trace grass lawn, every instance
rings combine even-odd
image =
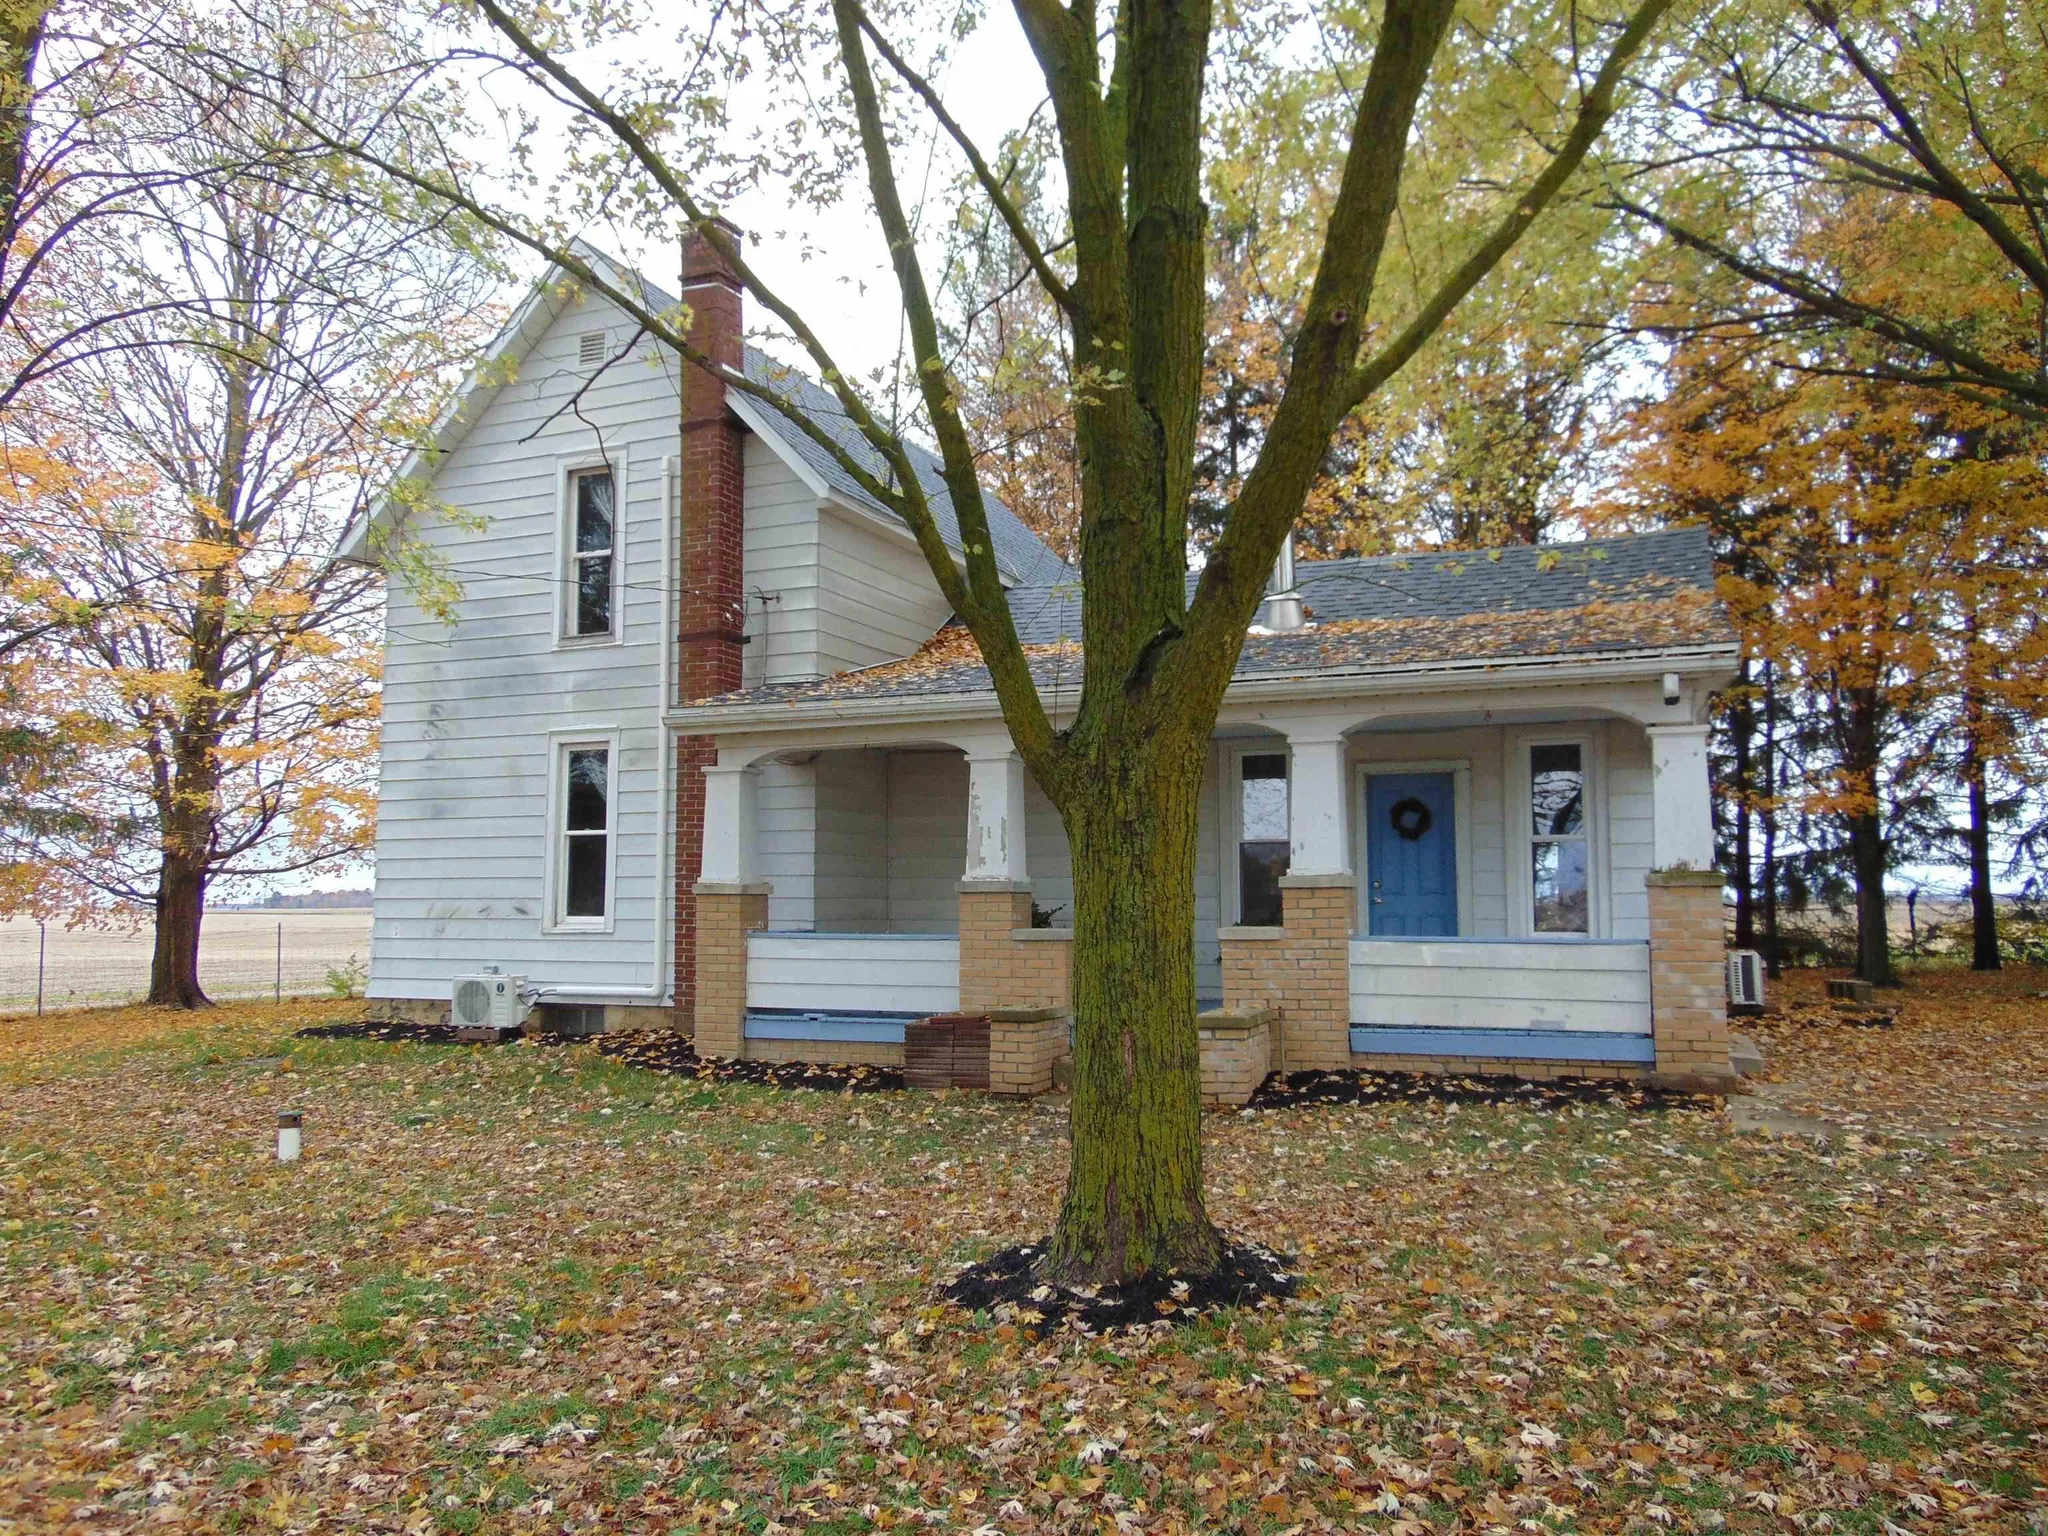
[[[2015,1531],[2041,1530],[2048,1471],[2048,1145],[1950,1098],[1961,1132],[1907,1115],[1952,1077],[1924,1067],[1950,1052],[1987,1102],[2048,1094],[2048,976],[1920,979],[1894,1031],[1842,1031],[1791,1015],[1766,1029],[1781,1096],[1862,1117],[1830,1143],[1736,1135],[1721,1112],[1391,1104],[1236,1114],[1209,1121],[1211,1209],[1228,1228],[1301,1255],[1308,1289],[1284,1308],[1203,1320],[1157,1337],[1038,1336],[1027,1318],[967,1318],[932,1301],[951,1265],[1049,1229],[1063,1173],[1064,1117],[1053,1109],[959,1097],[818,1094],[687,1082],[609,1063],[587,1048],[466,1048],[291,1039],[294,1028],[351,1016],[351,1004],[236,1005],[198,1020],[135,1010],[0,1023],[0,1532],[746,1530]],[[308,1157],[284,1168],[269,1157],[275,1110],[304,1106]]]

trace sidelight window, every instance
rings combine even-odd
[[[1585,934],[1590,932],[1590,870],[1585,761],[1584,748],[1577,743],[1536,744],[1529,748],[1531,912],[1531,927],[1535,933]]]
[[[1238,922],[1248,926],[1279,926],[1282,922],[1280,878],[1288,871],[1290,844],[1288,757],[1283,753],[1256,753],[1239,757]]]

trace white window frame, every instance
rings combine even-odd
[[[542,932],[552,934],[613,933],[617,909],[618,809],[620,794],[619,730],[615,727],[559,730],[549,734],[549,784],[545,830],[545,902]],[[569,752],[596,748],[607,752],[606,814],[605,909],[602,917],[572,917],[565,915],[568,767]]]
[[[626,488],[629,464],[623,454],[610,458],[599,454],[558,459],[556,497],[557,508],[554,572],[557,593],[553,624],[557,650],[623,644],[624,630],[624,576],[626,561]],[[599,471],[611,474],[614,494],[610,628],[604,632],[582,635],[574,633],[576,593],[575,502],[577,480],[584,474]]]
[[[1470,758],[1415,759],[1354,759],[1351,790],[1354,828],[1354,868],[1359,872],[1354,931],[1360,938],[1370,938],[1370,907],[1371,879],[1366,795],[1370,776],[1415,773],[1447,773],[1452,777],[1454,860],[1457,882],[1457,938],[1471,937],[1475,932],[1473,880],[1473,842]]]
[[[1238,853],[1242,840],[1242,760],[1249,756],[1282,756],[1287,761],[1287,775],[1290,846],[1294,795],[1292,751],[1286,739],[1277,737],[1266,743],[1251,739],[1233,740],[1224,755],[1226,773],[1222,789],[1228,838],[1220,853],[1223,910],[1228,919],[1224,926],[1241,926],[1241,877]]]
[[[1524,727],[1508,731],[1504,763],[1510,935],[1535,941],[1571,943],[1605,939],[1610,932],[1608,848],[1604,732],[1589,721],[1549,727]],[[1572,745],[1580,749],[1584,780],[1588,891],[1588,931],[1583,934],[1540,932],[1534,928],[1531,817],[1531,751],[1535,746]]]

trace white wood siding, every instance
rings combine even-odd
[[[968,772],[964,756],[955,750],[893,752],[887,756],[887,890],[889,929],[897,933],[958,933],[958,884],[965,870]]]
[[[826,675],[908,656],[927,641],[952,614],[940,592],[921,553],[907,536],[899,537],[860,516],[826,502],[817,520],[816,668]]]
[[[820,932],[858,933],[887,931],[889,924],[889,889],[887,879],[889,835],[887,756],[877,751],[823,753],[817,764],[819,799],[816,851],[817,907],[815,926]]]
[[[1646,878],[1653,865],[1652,826],[1652,771],[1649,738],[1643,728],[1626,720],[1607,721],[1604,760],[1606,780],[1610,934],[1613,938],[1646,941],[1650,935]]]
[[[819,510],[815,493],[761,437],[749,433],[744,446],[743,576],[749,641],[742,659],[745,686],[810,679],[821,675],[818,653]]]
[[[660,762],[666,739],[657,725],[663,457],[677,452],[677,389],[672,361],[646,340],[591,387],[578,414],[559,410],[589,373],[576,361],[579,335],[604,329],[613,350],[631,333],[630,323],[603,303],[583,302],[560,316],[441,468],[436,494],[487,524],[478,532],[423,518],[412,529],[464,587],[452,627],[424,613],[401,581],[389,590],[370,993],[377,998],[446,999],[452,974],[494,963],[573,999],[580,987],[600,998],[656,985],[662,888]],[[550,731],[617,731],[620,751],[612,769],[617,838],[612,932],[543,933]],[[619,478],[621,643],[564,647],[557,644],[559,483],[563,464],[584,465],[603,452]]]
[[[1362,939],[1351,944],[1351,1023],[1382,1027],[1441,1027],[1644,1034],[1651,1030],[1648,944],[1617,942]]]
[[[747,1002],[749,1007],[831,1012],[946,1012],[958,1009],[959,944],[957,938],[885,935],[855,937],[757,932],[749,936]]]
[[[768,920],[772,928],[797,930],[814,927],[817,897],[813,852],[826,792],[815,763],[765,763],[759,768],[757,786],[757,856],[762,877],[771,883]]]

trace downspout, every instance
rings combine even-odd
[[[675,693],[677,628],[674,604],[676,557],[674,542],[680,513],[675,504],[678,490],[678,456],[665,454],[662,467],[659,680],[653,719],[660,750],[658,820],[661,857],[658,865],[655,982],[655,999],[674,1004],[675,786],[675,739],[664,718]]]

